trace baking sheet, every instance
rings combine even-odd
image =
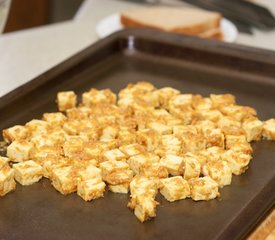
[[[236,95],[238,103],[255,107],[260,118],[264,120],[275,116],[275,53],[267,51],[189,37],[144,30],[127,30],[115,34],[101,41],[47,72],[25,85],[0,99],[0,130],[16,124],[22,124],[34,118],[40,118],[44,112],[56,111],[55,98],[57,92],[63,90],[73,90],[80,94],[92,87],[99,88],[110,88],[116,92],[131,82],[148,81],[159,87],[170,86],[179,89],[184,93],[196,93],[206,96],[212,93],[231,93]],[[140,239],[237,239],[244,238],[274,204],[275,194],[275,142],[263,141],[253,144],[254,157],[245,174],[233,177],[232,185],[221,189],[221,198],[205,202],[195,202],[190,199],[169,204],[162,196],[156,197],[161,204],[157,209],[157,218],[142,224],[126,206],[129,199],[128,195],[117,194],[106,192],[105,197],[91,202],[85,202],[75,194],[64,197],[55,190],[47,179],[28,187],[23,187],[18,184],[15,192],[8,194],[0,199],[0,239]]]

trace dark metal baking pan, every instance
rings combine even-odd
[[[40,118],[44,112],[56,111],[55,100],[57,91],[73,89],[79,94],[92,87],[101,88],[110,88],[116,92],[130,82],[151,81],[156,87],[171,86],[179,89],[185,93],[197,93],[205,96],[211,93],[231,93],[237,96],[238,103],[255,107],[258,111],[260,118],[264,120],[275,116],[275,53],[231,44],[144,30],[131,30],[119,32],[100,41],[21,87],[13,91],[0,99],[0,130],[15,124],[22,124],[34,118]],[[191,199],[170,203],[158,195],[159,205],[156,218],[141,224],[126,206],[130,196],[106,192],[104,198],[90,202],[85,202],[75,194],[64,196],[58,193],[46,179],[29,187],[22,187],[18,184],[16,191],[8,194],[0,199],[0,238],[9,240],[32,239],[109,239],[171,239],[240,239],[245,238],[272,206],[275,198],[275,143],[270,141],[262,141],[253,144],[254,150],[254,157],[247,171],[241,176],[234,176],[232,185],[221,189],[221,198],[205,202],[195,202]]]

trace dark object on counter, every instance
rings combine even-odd
[[[223,14],[224,17],[236,23],[237,28],[238,27],[239,31],[243,32],[243,29],[247,30],[251,27],[256,27],[262,30],[270,30],[275,29],[275,19],[271,12],[266,8],[262,6],[243,0],[180,0],[188,3],[202,8],[208,10],[213,11],[217,11]],[[238,22],[247,25],[246,29],[239,26]]]
[[[43,113],[57,111],[55,100],[58,91],[74,90],[78,95],[91,88],[110,88],[116,92],[130,83],[144,80],[152,82],[157,87],[171,86],[185,93],[194,93],[206,96],[212,93],[231,93],[236,96],[239,104],[256,107],[260,119],[267,119],[274,117],[275,87],[275,53],[268,51],[180,35],[140,29],[138,30],[127,30],[116,33],[100,41],[10,93],[0,99],[0,130],[18,124],[23,124],[34,118],[41,118]],[[57,192],[46,179],[27,187],[23,187],[18,184],[15,192],[10,193],[0,199],[0,238],[7,240],[39,239],[72,240],[85,239],[116,240],[136,239],[149,240],[186,239],[201,240],[242,239],[255,227],[273,205],[275,198],[275,177],[274,166],[275,142],[269,141],[253,142],[254,155],[248,169],[242,176],[233,176],[233,184],[220,190],[222,198],[209,201],[194,202],[191,199],[170,203],[158,194],[157,200],[161,203],[157,210],[157,218],[142,224],[126,206],[129,199],[128,195],[111,193],[107,191],[104,198],[87,203],[75,194],[64,196]]]

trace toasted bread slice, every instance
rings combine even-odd
[[[124,27],[143,27],[156,29],[165,31],[169,32],[182,33],[194,35],[198,35],[211,29],[217,29],[220,25],[221,15],[218,13],[201,10],[193,9],[183,9],[168,7],[150,7],[146,8],[126,11],[121,13],[121,22]]]
[[[214,28],[216,29],[211,29],[199,34],[198,36],[204,38],[212,39],[217,40],[223,40],[224,38],[223,32],[222,32],[221,28]]]

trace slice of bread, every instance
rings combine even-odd
[[[212,29],[218,29],[220,26],[220,22],[222,17],[220,13],[206,11],[202,10],[181,8],[163,7],[148,7],[144,8],[126,11],[121,13],[121,22],[123,26],[127,28],[132,27],[143,27],[156,29],[165,31],[169,32],[182,33],[194,35],[198,35]]]
[[[221,28],[214,28],[216,29],[211,29],[197,35],[199,36],[199,37],[211,39],[218,40],[223,40],[224,38],[223,32],[222,32]]]

